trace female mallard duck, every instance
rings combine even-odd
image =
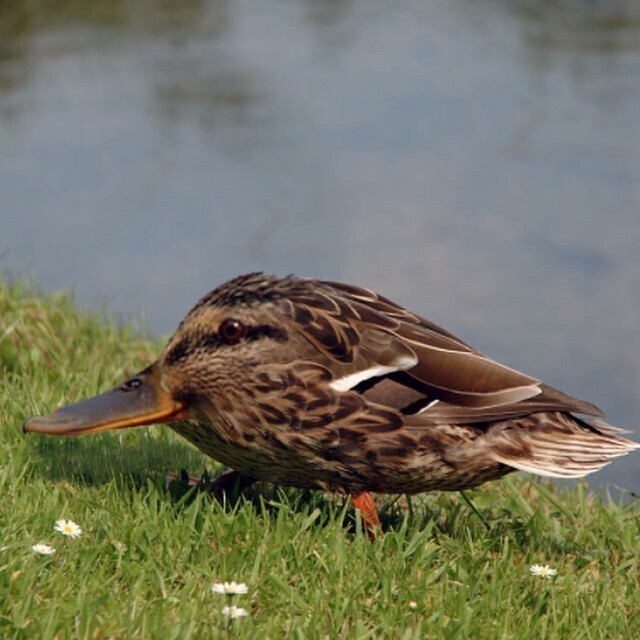
[[[181,323],[157,361],[112,391],[25,422],[24,431],[60,435],[72,435],[165,422],[205,453],[247,477],[303,488],[316,488],[350,494],[371,530],[379,521],[369,492],[406,493],[470,488],[519,470],[545,476],[567,478],[585,476],[640,445],[618,435],[617,429],[592,416],[604,415],[594,405],[567,395],[531,377],[493,361],[433,323],[368,290],[334,282],[250,274],[230,280],[201,299]]]

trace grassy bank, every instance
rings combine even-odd
[[[0,638],[260,638],[640,638],[640,593],[637,575],[640,555],[640,514],[636,503],[624,507],[589,495],[583,484],[565,493],[523,477],[512,477],[469,493],[488,528],[457,493],[428,494],[411,500],[382,498],[386,535],[373,544],[354,528],[350,507],[338,498],[263,485],[223,504],[178,482],[165,487],[165,474],[183,469],[194,475],[217,472],[219,467],[163,426],[66,439],[22,434],[23,419],[109,388],[153,359],[162,345],[79,311],[67,295],[39,296],[21,286],[0,285],[0,488]],[[221,610],[226,597],[211,593],[212,583],[224,580],[246,582],[249,592],[233,600],[250,614],[226,627]],[[84,531],[77,539],[66,538],[52,528],[59,518],[73,519]],[[531,564],[548,564],[559,572],[549,580],[529,573]],[[41,542],[56,548],[52,556],[39,555],[30,547]]]

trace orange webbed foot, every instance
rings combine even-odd
[[[359,511],[366,530],[369,537],[373,543],[376,539],[376,534],[381,528],[381,524],[376,506],[372,496],[369,492],[365,491],[355,495],[352,499],[354,507]]]

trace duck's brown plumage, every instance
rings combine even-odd
[[[391,493],[416,493],[436,489],[460,489],[475,486],[518,469],[552,477],[578,477],[592,472],[639,446],[600,419],[601,411],[592,404],[574,398],[492,360],[433,323],[368,290],[344,284],[308,279],[250,274],[229,281],[202,298],[181,323],[157,361],[121,387],[102,396],[26,422],[26,431],[71,434],[164,421],[205,453],[246,475],[287,485],[335,490],[355,495],[368,491]]]

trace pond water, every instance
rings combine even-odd
[[[36,0],[0,5],[0,268],[15,277],[30,274],[44,290],[72,289],[80,303],[143,321],[155,334],[168,334],[199,296],[233,275],[256,270],[334,278],[371,287],[448,328],[489,355],[603,407],[612,423],[640,431],[640,5],[633,0],[397,0],[214,0],[149,2]],[[622,459],[592,479],[639,489],[640,457]]]

